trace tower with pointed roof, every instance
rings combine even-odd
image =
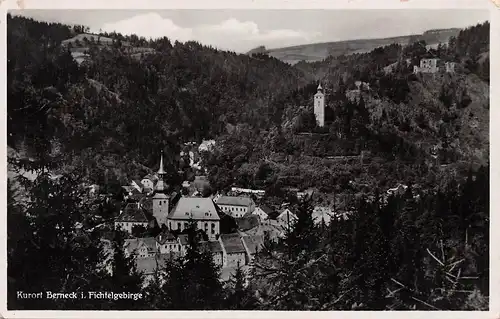
[[[166,175],[163,165],[163,152],[162,150],[160,161],[160,165],[159,169],[157,173],[158,177],[158,181],[155,186],[154,193],[152,200],[153,208],[153,215],[156,219],[159,226],[161,227],[163,224],[167,225],[167,219],[169,211],[169,197],[166,195],[167,187],[164,180]]]
[[[324,127],[325,117],[325,108],[324,106],[325,102],[325,98],[323,92],[323,90],[321,84],[319,84],[317,89],[317,93],[314,96],[314,112],[316,119],[317,125],[320,127]]]

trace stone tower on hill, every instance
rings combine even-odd
[[[320,127],[324,127],[325,119],[325,99],[324,95],[322,91],[323,91],[321,84],[319,84],[317,89],[317,93],[314,96],[314,112],[316,119],[317,125]]]

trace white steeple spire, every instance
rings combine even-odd
[[[322,87],[320,82],[317,89],[318,91],[322,91]]]
[[[165,172],[163,166],[163,149],[161,152],[160,166],[158,171],[158,175],[160,175],[160,176],[165,174]]]

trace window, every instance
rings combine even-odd
[[[169,223],[169,228],[171,229],[172,228],[171,223],[170,221]]]
[[[184,222],[184,226],[183,226],[185,230],[187,228],[187,224],[188,223]]]
[[[181,227],[181,223],[177,223],[177,229],[179,229],[180,231]]]
[[[214,234],[215,234],[215,223],[212,223],[211,226],[211,233]]]
[[[206,230],[204,231],[208,231],[208,223],[205,223],[204,229]]]
[[[162,205],[162,201],[160,201],[159,203],[160,207]]]

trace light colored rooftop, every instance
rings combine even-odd
[[[180,219],[184,220],[188,219],[201,220],[221,220],[217,212],[214,202],[210,198],[188,197],[182,197],[177,204],[173,210],[168,214],[168,219]]]

